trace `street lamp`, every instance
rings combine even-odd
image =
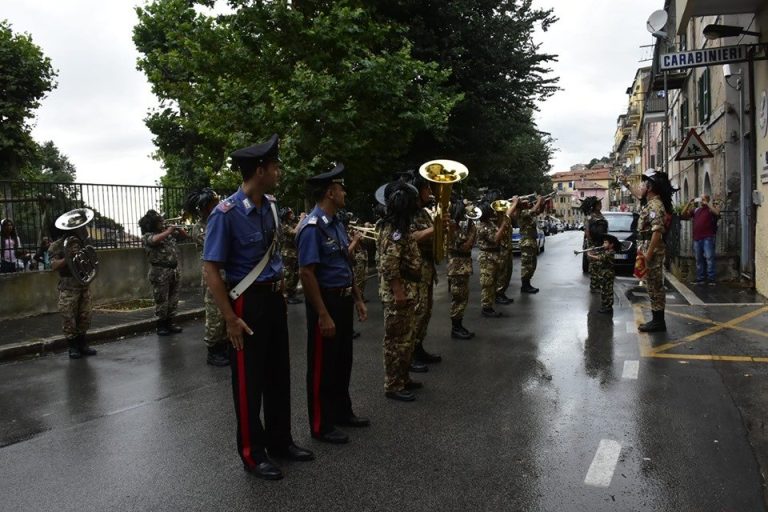
[[[703,29],[703,33],[704,37],[711,40],[742,35],[759,36],[760,32],[748,31],[741,27],[728,25],[710,24]]]

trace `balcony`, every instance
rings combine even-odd
[[[645,115],[643,119],[643,124],[647,125],[648,123],[663,122],[664,121],[665,113],[665,97],[657,97],[655,93],[650,93],[647,97],[645,103]]]

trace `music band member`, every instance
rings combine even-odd
[[[305,295],[307,331],[307,393],[310,429],[312,437],[321,441],[335,444],[348,443],[348,435],[336,426],[365,427],[369,425],[369,419],[355,416],[349,391],[353,359],[353,310],[356,309],[360,321],[367,320],[367,309],[355,285],[346,229],[336,215],[345,205],[344,165],[338,164],[331,171],[306,179],[307,187],[316,203],[314,208],[297,227],[297,241],[300,276]]]
[[[81,247],[85,246],[88,239],[88,232],[86,226],[95,214],[89,209],[81,208],[68,213],[58,218],[55,226],[62,232],[62,236],[51,244],[48,250],[51,261],[51,269],[59,273],[59,279],[57,288],[59,293],[58,308],[62,318],[62,329],[67,341],[69,359],[77,359],[98,354],[96,350],[90,347],[86,339],[86,334],[91,324],[92,310],[92,301],[89,281],[76,278],[71,272],[67,259],[67,252],[72,249],[65,246],[65,241],[70,237],[76,237]]]
[[[407,402],[416,400],[412,390],[421,388],[422,384],[410,379],[409,372],[415,341],[413,334],[416,301],[423,267],[421,255],[414,236],[410,231],[413,216],[418,209],[416,188],[400,179],[387,185],[382,199],[386,202],[386,212],[377,224],[377,247],[379,278],[379,293],[384,313],[384,333],[383,342],[385,381],[384,385],[386,398]]]
[[[276,187],[280,177],[277,134],[266,142],[236,151],[230,156],[242,175],[242,183],[238,191],[217,206],[209,218],[203,256],[206,281],[226,323],[227,334],[232,346],[229,351],[233,397],[237,419],[237,447],[246,471],[264,479],[275,480],[284,475],[268,456],[304,461],[314,460],[313,453],[295,445],[291,433],[290,372],[287,308],[283,295],[283,266],[276,238],[279,222],[275,198],[267,193]],[[219,269],[224,269],[227,282],[222,279]],[[263,404],[264,423],[259,419]]]
[[[160,337],[182,332],[182,328],[173,323],[179,302],[180,273],[178,267],[178,257],[177,240],[187,237],[186,231],[175,226],[165,226],[163,216],[156,211],[151,209],[138,221],[142,234],[142,240],[150,266],[148,278],[153,288],[153,296],[155,304],[155,313],[158,319],[156,332]]]
[[[584,243],[583,250],[596,245],[603,235],[607,234],[608,224],[601,212],[601,199],[595,196],[591,196],[584,199],[580,207],[581,211],[587,218],[585,225],[584,236]],[[597,275],[598,266],[593,259],[589,259],[590,291],[594,293],[600,290],[598,283]]]
[[[305,216],[302,212],[301,219],[297,219],[292,209],[288,207],[280,209],[280,216],[281,224],[280,228],[281,234],[281,252],[283,260],[285,280],[285,291],[287,303],[293,305],[302,303],[302,300],[296,296],[299,279],[298,266],[298,257],[295,239],[296,235],[296,229],[300,220]]]
[[[206,363],[213,366],[222,367],[229,365],[228,346],[229,346],[224,319],[206,283],[203,266],[201,274],[201,284],[203,292],[205,315],[204,342],[207,348]],[[206,232],[208,218],[210,214],[220,201],[219,196],[210,188],[205,188],[188,194],[183,207],[185,214],[198,220],[192,229],[190,234],[198,249],[202,259],[202,254]],[[221,278],[225,278],[223,269]]]
[[[587,257],[591,260],[590,271],[591,275],[594,271],[595,280],[595,284],[601,295],[601,307],[598,312],[604,314],[613,314],[613,305],[614,301],[613,288],[615,278],[614,259],[614,254],[619,248],[619,243],[617,238],[611,235],[606,234],[593,237],[593,243],[600,246],[600,250],[587,252]]]
[[[538,293],[539,289],[532,286],[531,281],[536,269],[539,250],[538,241],[538,231],[536,223],[536,216],[542,212],[544,205],[543,196],[538,196],[536,202],[532,205],[526,201],[518,211],[517,215],[521,238],[520,244],[521,256],[521,292],[533,294]]]
[[[482,316],[492,318],[502,317],[501,313],[496,311],[493,307],[495,301],[497,277],[501,267],[500,248],[500,239],[505,233],[508,225],[518,206],[517,198],[515,196],[501,218],[501,222],[497,224],[496,218],[497,214],[490,204],[485,203],[481,206],[482,214],[478,231],[478,245],[480,249],[479,259],[480,271]]]
[[[477,230],[472,215],[467,215],[467,210],[463,202],[459,200],[454,202],[452,207],[451,218],[452,245],[449,250],[447,269],[449,294],[451,294],[451,301],[450,316],[452,324],[451,337],[458,339],[471,339],[475,333],[470,331],[463,326],[463,319],[469,297],[469,280],[473,272],[471,252],[477,237]]]

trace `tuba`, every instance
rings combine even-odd
[[[81,238],[75,235],[69,235],[64,241],[64,258],[71,275],[82,284],[87,285],[96,277],[99,263],[95,249],[91,246],[86,244]],[[95,215],[92,209],[86,208],[78,208],[62,215],[55,221],[55,225],[59,230],[66,231],[75,230],[85,226],[92,221]]]
[[[436,264],[441,262],[445,255],[446,242],[443,227],[443,220],[449,215],[448,211],[452,186],[466,178],[469,174],[467,167],[459,162],[448,160],[433,160],[420,165],[419,172],[420,176],[430,182],[437,204],[436,213],[433,219],[434,225],[434,251]]]

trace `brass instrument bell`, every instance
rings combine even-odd
[[[461,163],[451,160],[438,159],[429,161],[421,165],[419,169],[419,175],[430,183],[437,202],[436,212],[433,219],[434,225],[434,234],[433,238],[435,261],[437,263],[441,262],[445,255],[445,235],[443,227],[443,221],[449,214],[449,207],[452,185],[466,179],[469,174],[467,167]]]

